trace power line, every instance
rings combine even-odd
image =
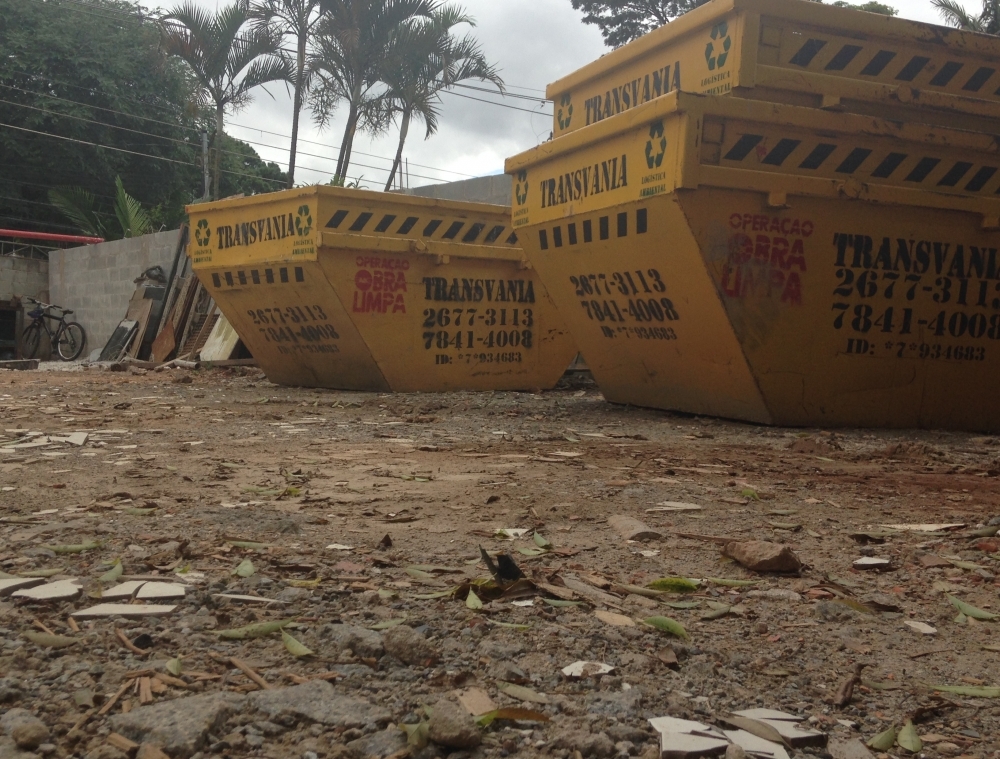
[[[546,116],[552,118],[554,114],[539,112],[519,107],[488,100],[467,95],[449,90],[442,90],[443,93],[496,106],[538,115]]]

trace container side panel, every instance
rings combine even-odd
[[[767,422],[772,419],[755,384],[687,222],[673,195],[663,195],[637,203],[623,203],[602,212],[578,213],[526,230],[526,250],[568,324],[606,398],[617,402]],[[551,243],[558,237],[564,242],[560,247]]]
[[[857,201],[789,197],[788,209],[767,209],[761,194],[731,190],[684,192],[681,202],[734,329],[777,424],[891,427],[935,427],[996,432],[1000,427],[1000,398],[990,391],[1000,368],[1000,232],[982,230],[978,215],[950,211],[885,206]]]

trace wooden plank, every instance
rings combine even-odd
[[[137,319],[137,333],[128,350],[127,355],[132,358],[137,358],[142,347],[144,337],[149,321],[154,303],[154,300],[143,299],[141,303],[136,305]],[[130,306],[130,314],[133,309]]]

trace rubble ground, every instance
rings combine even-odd
[[[0,581],[25,579],[61,598],[34,600],[0,588],[0,757],[209,757],[478,759],[482,757],[658,757],[660,750],[648,718],[670,716],[715,725],[733,711],[757,707],[785,710],[831,736],[829,747],[794,748],[789,754],[861,759],[869,753],[860,743],[912,719],[925,756],[1000,757],[1000,697],[996,538],[1000,439],[970,434],[920,431],[777,429],[608,404],[593,385],[581,379],[552,392],[395,395],[276,387],[254,368],[229,370],[0,372]],[[753,573],[737,562],[763,544],[784,544],[803,566],[794,574]],[[527,579],[493,584],[479,546],[492,557],[508,552]],[[70,616],[103,603],[124,592],[113,615]],[[577,661],[609,664],[604,675],[597,666],[561,671]],[[157,616],[140,616],[148,605],[174,607]],[[900,745],[871,754],[908,756]]]

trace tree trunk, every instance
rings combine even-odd
[[[222,139],[224,123],[224,106],[218,104],[216,116],[216,131],[214,143],[214,177],[213,200],[218,200],[220,196],[221,161]]]
[[[297,66],[297,71],[293,107],[294,108],[289,162],[287,187],[291,189],[294,185],[294,178],[296,162],[299,121],[302,104],[304,84],[303,80],[305,64],[305,49],[306,37],[300,34],[298,47]]]
[[[392,168],[385,189],[388,192],[391,188],[397,172],[401,165],[404,146],[407,137],[411,114],[410,110],[406,108],[403,112],[400,128],[398,147]]]
[[[350,161],[351,153],[353,145],[353,141],[359,119],[358,106],[352,101],[350,108],[338,160],[336,176],[337,179],[346,181],[346,175]]]

